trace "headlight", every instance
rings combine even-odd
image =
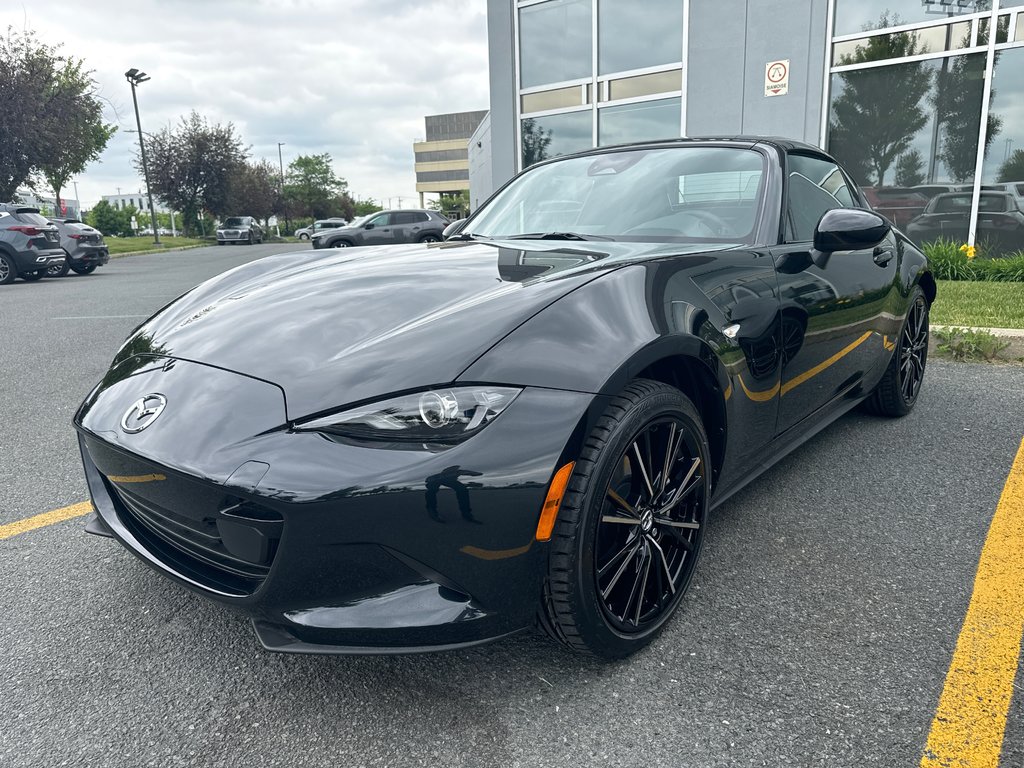
[[[456,442],[467,438],[481,429],[507,408],[522,389],[507,387],[468,386],[431,390],[397,397],[295,425],[299,431],[321,431],[353,438],[368,440],[431,442]]]

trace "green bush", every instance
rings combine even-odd
[[[937,341],[937,350],[957,361],[975,360],[992,361],[1000,357],[1001,353],[1010,346],[1010,342],[999,338],[989,331],[981,329],[946,328],[931,330]]]
[[[923,249],[929,260],[930,266],[936,279],[953,280],[1004,282],[1024,282],[1024,252],[1020,251],[998,258],[988,258],[985,254],[988,249],[983,243],[978,249],[979,255],[971,260],[957,242],[949,239],[940,239],[930,243],[923,244]]]

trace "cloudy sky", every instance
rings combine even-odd
[[[63,44],[63,52],[83,59],[92,70],[107,111],[106,119],[120,127],[101,158],[78,177],[79,194],[86,208],[106,193],[137,191],[143,184],[130,162],[137,141],[131,96],[124,72],[135,66],[153,78],[138,88],[143,130],[153,132],[195,109],[212,122],[232,122],[253,156],[278,163],[278,142],[283,142],[284,166],[297,155],[330,152],[336,170],[356,197],[408,203],[416,196],[412,142],[424,137],[424,115],[488,108],[486,5],[482,0],[179,0],[90,1],[34,0],[30,3],[11,0],[0,4],[0,29],[34,30],[46,45]]]

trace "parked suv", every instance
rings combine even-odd
[[[330,219],[315,220],[312,226],[300,228],[295,231],[294,236],[301,240],[310,240],[312,236],[325,230],[341,228],[347,226],[349,222],[345,219],[341,218],[328,218]]]
[[[60,246],[58,229],[39,213],[39,209],[11,204],[0,204],[0,284],[9,284],[19,277],[28,281],[38,280],[46,275],[48,269],[59,266],[65,262],[65,254]]]
[[[69,270],[81,275],[91,274],[96,268],[109,262],[109,251],[101,232],[73,218],[49,220],[59,229],[60,244],[66,255],[65,261],[62,265],[50,267],[47,272],[48,277],[61,277],[67,275]]]
[[[343,228],[327,230],[313,236],[312,241],[314,248],[325,248],[424,242],[441,242],[443,229],[451,222],[438,212],[418,209],[379,212],[360,219]]]
[[[229,242],[244,242],[249,244],[262,243],[263,239],[263,231],[255,218],[249,216],[229,217],[217,228],[217,242],[219,246]]]

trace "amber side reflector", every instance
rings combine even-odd
[[[549,541],[565,491],[575,463],[569,462],[557,471],[549,487],[537,527],[535,537],[537,541]]]

